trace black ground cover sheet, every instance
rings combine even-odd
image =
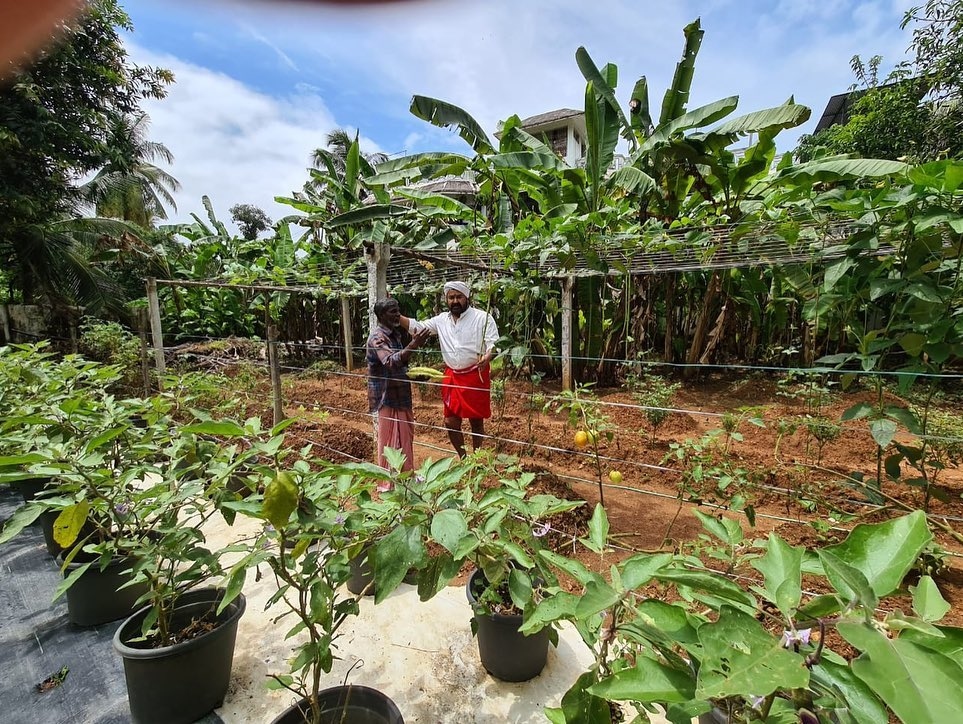
[[[61,578],[57,563],[47,552],[40,527],[31,526],[7,544],[0,545],[0,722],[5,724],[126,724],[130,722],[122,660],[113,650],[111,642],[120,621],[85,629],[69,623],[65,598],[50,603]],[[23,501],[19,492],[0,484],[0,521],[5,521]],[[212,713],[200,721],[204,724],[218,724],[222,719]]]

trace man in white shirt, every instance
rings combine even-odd
[[[444,406],[444,420],[450,441],[460,458],[465,456],[465,445],[462,422],[465,417],[469,420],[473,450],[483,445],[485,419],[491,417],[490,384],[490,362],[496,352],[495,345],[499,337],[496,324],[491,315],[472,306],[470,300],[470,288],[462,281],[452,281],[444,284],[444,292],[449,311],[420,322],[403,316],[401,322],[413,335],[425,328],[437,335],[446,369],[442,387],[442,398]]]

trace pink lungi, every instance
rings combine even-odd
[[[384,447],[390,447],[400,450],[406,457],[402,470],[414,470],[413,442],[414,438],[414,421],[412,411],[408,409],[399,409],[383,406],[378,411],[378,465],[384,468],[389,467],[383,455]]]

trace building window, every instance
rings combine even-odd
[[[554,129],[546,132],[545,134],[548,140],[549,145],[553,151],[562,158],[566,157],[567,153],[568,129],[563,127],[563,128]]]

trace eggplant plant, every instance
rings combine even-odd
[[[883,523],[856,526],[842,543],[814,550],[790,545],[775,534],[745,547],[743,530],[736,521],[698,514],[707,531],[731,549],[742,549],[752,576],[725,575],[702,565],[698,559],[667,553],[633,555],[613,567],[610,580],[547,551],[541,555],[583,585],[582,595],[562,592],[541,602],[527,625],[530,629],[559,618],[572,621],[595,655],[595,663],[564,696],[560,707],[546,712],[554,724],[607,724],[612,721],[609,702],[628,702],[644,721],[658,704],[671,722],[682,723],[715,710],[718,722],[886,722],[891,715],[904,722],[950,721],[963,703],[963,691],[956,685],[963,663],[960,651],[963,629],[938,625],[950,608],[929,575],[908,584],[905,578],[932,539],[922,511]],[[606,544],[605,515],[599,507],[587,545],[601,552]],[[858,652],[848,659],[833,651],[831,632]],[[892,597],[909,593],[913,611],[903,613]],[[638,592],[643,585],[656,585],[661,594],[653,598]]]
[[[17,447],[17,454],[0,457],[0,481],[46,480],[48,489],[18,509],[0,532],[0,544],[10,539],[43,514],[53,515],[53,539],[64,550],[63,567],[78,563],[55,592],[58,598],[94,565],[104,571],[112,562],[127,561],[130,584],[146,589],[137,604],[151,607],[140,634],[150,645],[165,646],[180,634],[170,625],[179,597],[190,589],[218,582],[224,573],[220,557],[234,550],[233,546],[212,547],[207,544],[203,525],[219,515],[231,523],[235,514],[222,504],[239,499],[259,458],[276,458],[281,448],[280,428],[267,435],[256,418],[243,425],[228,421],[199,420],[184,426],[169,415],[170,402],[163,397],[123,400],[79,386],[46,405],[35,405],[25,414],[5,416],[2,423],[7,443]],[[243,444],[225,444],[227,437],[244,438]],[[238,591],[221,599],[223,609]]]
[[[388,452],[394,466],[387,470],[365,463],[337,465],[310,459],[304,449],[302,456],[287,468],[264,469],[263,492],[226,505],[229,509],[264,522],[263,533],[246,545],[243,557],[232,567],[227,591],[240,590],[248,571],[266,566],[274,577],[278,589],[269,599],[266,607],[280,609],[274,621],[291,621],[286,638],[296,637],[288,672],[271,674],[271,687],[288,689],[301,699],[296,705],[307,723],[322,721],[321,690],[337,656],[337,640],[346,621],[359,613],[359,600],[367,590],[352,594],[344,585],[351,576],[350,561],[367,546],[375,569],[376,604],[398,587],[410,567],[426,565],[427,557],[423,546],[424,516],[417,511],[419,498],[399,493],[415,478],[411,472],[401,472],[402,460],[398,451]],[[429,461],[419,470],[420,482],[436,483],[451,466],[450,460],[440,465]]]

